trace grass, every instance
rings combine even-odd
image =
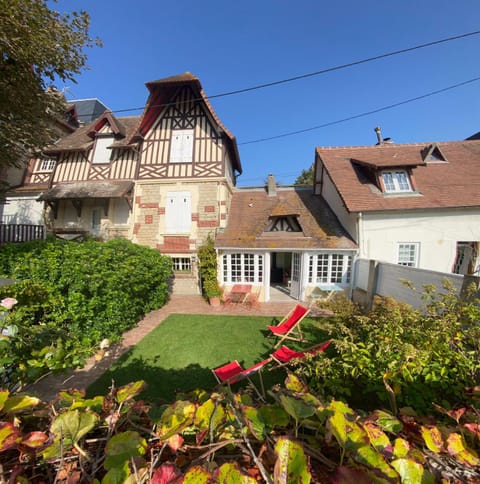
[[[113,381],[117,387],[134,381],[143,380],[147,382],[147,387],[140,397],[146,400],[157,403],[174,401],[176,391],[188,391],[198,388],[210,390],[217,384],[211,369],[236,359],[246,368],[266,358],[274,349],[275,339],[268,337],[267,325],[272,323],[272,318],[244,316],[226,316],[184,315],[174,314],[165,319],[160,325],[120,358],[116,363],[88,388],[88,396],[106,394]],[[318,322],[313,319],[305,319],[302,323],[302,330],[309,342],[322,342],[325,338]],[[264,380],[267,387],[281,380],[284,376],[284,369],[276,372],[264,372]],[[292,348],[301,346],[288,343]],[[305,342],[304,347],[310,345]]]

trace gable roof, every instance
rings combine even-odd
[[[121,136],[113,142],[111,147],[125,147],[125,142],[124,137],[128,136],[135,131],[139,118],[138,116],[117,118],[111,113],[103,113],[100,117],[89,124],[79,128],[71,134],[60,139],[56,144],[51,146],[43,151],[47,154],[57,154],[64,151],[86,151],[90,149],[93,144],[92,134],[103,125],[104,121],[108,119],[113,123],[112,127],[113,132]]]
[[[146,85],[150,92],[146,105],[139,121],[136,136],[144,136],[158,117],[161,112],[166,108],[179,88],[183,86],[189,86],[192,90],[195,96],[204,103],[208,112],[220,129],[223,137],[226,141],[226,144],[234,170],[241,174],[242,168],[236,139],[228,129],[223,124],[214,110],[208,98],[203,90],[199,79],[194,75],[189,72],[153,81],[147,82]],[[127,138],[128,142],[132,142],[133,134],[131,138]]]
[[[374,146],[344,147],[318,147],[315,152],[322,162],[327,173],[333,182],[347,210],[351,212],[469,207],[480,207],[480,141],[467,141],[441,142],[435,143],[446,161],[441,163],[424,161],[425,150],[429,150],[433,143],[403,144],[385,144]],[[355,165],[362,162],[378,170],[397,167],[411,170],[417,192],[390,195],[384,193],[367,177],[363,177]]]
[[[350,238],[324,200],[319,196],[314,195],[311,188],[287,187],[277,187],[275,196],[269,196],[265,188],[239,188],[234,191],[231,204],[227,227],[216,236],[215,244],[216,248],[263,249],[337,249],[354,250],[357,246]],[[298,214],[297,219],[303,232],[265,232],[265,228],[269,225],[270,217],[285,212],[289,214]]]

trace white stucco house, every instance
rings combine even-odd
[[[342,147],[320,147],[316,149],[314,172],[314,191],[325,199],[343,226],[359,246],[359,257],[378,260],[442,272],[464,274],[478,274],[480,254],[480,140],[410,144],[399,144],[383,141],[380,136],[376,146]]]

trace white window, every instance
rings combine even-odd
[[[418,267],[419,243],[398,243],[397,256],[397,263],[400,265],[412,267]]]
[[[170,157],[170,162],[175,163],[188,163],[192,162],[193,156],[193,145],[194,133],[192,128],[187,130],[172,130],[171,138]]]
[[[169,192],[167,194],[165,212],[165,231],[169,234],[189,234],[191,231],[191,221],[192,217],[191,208],[191,196],[190,192]]]
[[[263,255],[259,254],[237,253],[232,254],[224,254],[222,259],[223,267],[223,283],[259,283],[263,282]]]
[[[385,188],[385,192],[389,193],[402,192],[412,191],[412,189],[409,178],[408,173],[404,170],[398,170],[396,171],[386,171],[382,172],[382,177]]]
[[[96,138],[92,163],[96,164],[105,163],[110,163],[112,150],[107,148],[112,144],[114,140],[114,136],[103,136]]]
[[[172,258],[173,262],[173,267],[175,272],[191,273],[192,269],[191,258],[187,257],[174,257]]]
[[[53,171],[54,167],[55,167],[56,161],[55,159],[43,159],[41,162],[40,167],[40,171],[49,172]]]
[[[352,256],[350,255],[339,253],[322,253],[324,254],[311,255],[309,258],[309,267],[308,282],[311,284],[349,284],[351,276]]]

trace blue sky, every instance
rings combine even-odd
[[[162,0],[62,0],[52,8],[85,10],[91,15],[91,34],[101,38],[105,46],[87,50],[89,69],[77,77],[77,84],[68,83],[67,98],[72,99],[97,97],[113,111],[144,106],[147,96],[146,82],[189,71],[199,78],[208,96],[292,77],[473,31],[480,30],[480,2],[476,0],[411,0],[397,1],[347,0],[332,2],[315,0],[246,0],[235,2],[214,0],[169,2]],[[480,81],[402,106],[329,127],[265,142],[247,144],[251,141],[320,125],[377,109],[475,78],[480,76],[480,34],[314,77],[269,88],[212,100],[213,107],[225,125],[237,138],[243,169],[238,186],[261,185],[271,172],[280,184],[291,184],[299,174],[313,162],[315,146],[371,145],[376,143],[375,126],[381,126],[383,135],[399,143],[461,140],[480,130]]]

